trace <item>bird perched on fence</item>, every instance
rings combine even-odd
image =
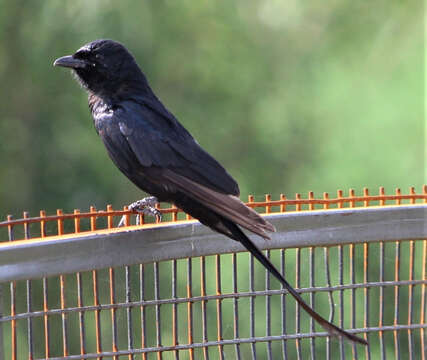
[[[264,238],[270,239],[266,231],[275,231],[274,227],[253,210],[239,200],[239,188],[237,183],[215,159],[205,151],[160,101],[150,87],[145,76],[128,50],[120,43],[110,40],[97,40],[83,46],[72,55],[62,57],[55,60],[54,65],[72,69],[83,87],[89,92],[89,106],[97,133],[101,138],[113,162],[134,184],[153,196],[136,202],[130,205],[131,210],[159,215],[154,206],[156,202],[170,202],[210,228],[239,242],[276,277],[303,308],[326,330],[332,335],[340,335],[356,343],[367,344],[365,340],[343,330],[329,322],[313,310],[308,305],[269,260],[243,232],[240,226]]]

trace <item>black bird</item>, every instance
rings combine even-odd
[[[109,155],[118,168],[137,186],[154,197],[134,203],[132,208],[142,207],[152,209],[153,203],[159,201],[172,203],[210,228],[239,242],[254,256],[276,277],[303,308],[326,330],[332,335],[343,336],[351,341],[367,345],[366,341],[341,329],[329,322],[314,311],[310,307],[240,228],[240,226],[268,240],[267,231],[275,231],[273,226],[239,200],[239,188],[236,182],[216,160],[205,151],[160,101],[153,92],[134,58],[122,44],[111,40],[97,40],[83,46],[72,55],[58,58],[53,65],[71,68],[84,88],[88,91],[89,105],[97,132],[107,149]]]

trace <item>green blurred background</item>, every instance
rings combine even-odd
[[[154,91],[206,150],[216,157],[239,182],[243,200],[251,193],[259,200],[268,192],[275,199],[283,192],[289,197],[312,190],[318,195],[352,187],[359,194],[365,185],[375,194],[379,186],[385,186],[388,193],[399,187],[406,193],[409,186],[416,186],[418,192],[425,180],[424,143],[424,69],[423,2],[379,1],[372,2],[316,1],[182,1],[0,1],[0,89],[1,93],[0,142],[0,216],[4,219],[7,214],[21,215],[24,209],[36,216],[41,208],[52,214],[59,207],[70,213],[75,207],[86,211],[91,204],[100,209],[111,203],[116,209],[142,197],[142,193],[115,168],[93,128],[85,93],[65,70],[53,68],[53,59],[73,52],[83,44],[98,38],[112,38],[125,44],[134,55],[147,76]]]
[[[114,168],[94,130],[85,95],[67,71],[51,66],[55,58],[73,52],[85,43],[98,38],[111,38],[122,42],[131,50],[159,97],[201,144],[223,164],[240,184],[242,199],[251,193],[261,197],[265,192],[273,195],[330,191],[352,187],[359,193],[363,186],[369,186],[374,193],[381,184],[390,192],[396,187],[420,186],[423,182],[424,159],[423,34],[422,2],[379,1],[349,4],[341,1],[316,2],[280,1],[217,1],[213,2],[175,1],[78,1],[68,2],[46,1],[0,1],[0,81],[1,85],[0,156],[2,162],[0,181],[0,216],[27,210],[34,214],[45,208],[49,213],[60,207],[68,212],[75,208],[87,209],[91,204],[103,209],[109,202],[118,208],[142,196],[141,192]]]

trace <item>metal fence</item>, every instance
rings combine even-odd
[[[22,219],[9,218],[0,224],[0,280],[3,284],[0,295],[0,359],[84,359],[88,358],[197,359],[296,359],[350,358],[371,359],[384,358],[420,359],[426,356],[426,329],[427,186],[418,195],[413,187],[406,196],[398,190],[392,195],[386,195],[382,187],[377,195],[369,195],[367,188],[358,197],[352,189],[346,197],[341,190],[334,199],[326,193],[319,199],[310,192],[307,198],[288,199],[283,195],[276,201],[268,195],[260,202],[250,196],[248,205],[260,210],[277,229],[270,241],[251,237],[314,308],[337,325],[365,337],[370,342],[367,348],[330,337],[299,308],[285,290],[236,242],[214,233],[175,208],[162,209],[164,222],[130,226],[131,215],[126,209],[114,212],[110,206],[104,212],[92,208],[86,213],[65,214],[61,211],[49,216],[42,210],[37,218],[24,212]],[[126,228],[115,228],[121,215],[126,215]]]

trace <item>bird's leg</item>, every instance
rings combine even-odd
[[[150,196],[134,202],[128,205],[128,209],[133,212],[137,212],[136,225],[140,225],[140,217],[145,214],[156,217],[157,220],[161,221],[162,215],[159,210],[155,208],[155,205],[158,204],[158,200],[155,196]],[[119,222],[118,227],[124,226],[125,222],[125,216],[123,216]]]

